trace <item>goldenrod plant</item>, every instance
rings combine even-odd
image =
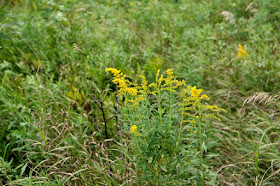
[[[172,185],[194,183],[201,185],[214,183],[215,175],[211,173],[210,169],[207,163],[208,158],[207,151],[209,144],[208,139],[207,123],[209,119],[221,120],[214,113],[225,110],[215,105],[209,105],[206,101],[210,99],[206,94],[202,94],[203,90],[199,89],[195,86],[188,86],[184,80],[177,80],[171,69],[166,70],[167,77],[160,73],[160,70],[157,71],[155,82],[149,84],[144,76],[139,76],[142,80],[141,84],[130,82],[121,71],[113,68],[108,68],[105,72],[111,72],[113,76],[112,82],[119,88],[118,92],[118,96],[122,96],[124,101],[122,109],[121,116],[125,128],[130,134],[129,140],[134,162],[135,162],[139,177],[138,182],[146,182],[159,185]]]

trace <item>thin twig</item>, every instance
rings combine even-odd
[[[99,99],[98,100],[96,95],[95,97],[96,91],[95,93],[94,89],[90,89],[92,90],[92,95],[94,99],[93,100],[100,110],[101,110],[104,123],[105,127],[105,133],[106,139],[109,139],[107,127],[107,121],[104,108],[104,102]],[[88,81],[86,80],[87,83],[90,88]]]

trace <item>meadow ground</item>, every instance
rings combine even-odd
[[[280,55],[280,1],[274,0],[139,0],[0,0],[0,185],[9,185],[178,185],[280,185],[280,128],[279,123]],[[206,102],[185,102],[182,93],[171,96],[171,91],[161,95],[161,90],[155,87],[155,93],[147,93],[147,107],[137,112],[126,107],[128,96],[115,96],[122,89],[121,82],[105,70],[113,67],[120,70],[126,75],[125,80],[144,85],[142,74],[149,84],[160,79],[156,74],[159,68],[164,75],[164,81],[168,83],[168,69],[172,69],[178,81],[185,80],[188,91],[188,101],[195,101],[200,89],[211,98]],[[210,108],[209,104],[225,109],[225,112],[218,112],[216,116],[222,120],[207,120],[200,122],[205,115],[200,113],[200,108]],[[192,110],[187,112],[187,119],[195,118],[193,129],[188,128],[179,107],[192,104]],[[134,97],[132,90],[137,86],[129,84],[130,89],[123,89]],[[145,126],[152,125],[151,130],[144,130],[142,119]],[[135,126],[130,129],[132,121],[136,121]],[[179,92],[179,88],[175,87],[174,92]],[[164,139],[164,143],[156,143]]]

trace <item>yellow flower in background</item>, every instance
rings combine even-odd
[[[137,132],[137,127],[138,126],[134,125],[130,128],[130,132],[136,134]]]
[[[248,52],[244,49],[243,48],[241,44],[238,45],[239,47],[238,51],[237,56],[239,59],[247,57],[249,57],[249,56]]]

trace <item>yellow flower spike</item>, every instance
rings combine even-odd
[[[163,79],[163,75],[161,75],[159,79],[159,83],[161,83],[162,82],[164,78]]]
[[[158,78],[160,73],[160,69],[158,69],[156,75],[156,81]]]
[[[206,108],[211,110],[212,111],[216,112],[219,111],[225,111],[225,110],[221,108],[216,105],[207,105]]]
[[[113,76],[117,77],[121,77],[120,72],[121,74],[121,71],[114,68],[108,68],[107,67],[106,72],[110,72],[114,75]]]
[[[249,56],[248,52],[244,49],[243,48],[241,44],[237,45],[239,46],[237,56],[239,59],[247,57],[249,57]]]
[[[191,92],[191,96],[195,98],[196,98],[202,93],[203,89],[197,89],[195,85],[193,88],[192,86]]]
[[[151,87],[156,87],[156,84],[154,83],[152,83],[148,86]]]
[[[175,79],[175,80],[173,79],[177,77],[175,76],[173,76],[173,71],[170,69],[169,68],[166,72],[168,76],[166,76],[168,77],[164,79],[165,83],[163,86],[164,87],[170,85],[174,88],[176,88],[176,85],[177,87],[179,81]],[[170,87],[165,90],[170,90],[171,87]],[[172,86],[173,85],[175,86]]]
[[[203,99],[210,100],[210,98],[205,94],[204,94],[200,96],[199,99]]]
[[[218,117],[214,115],[210,114],[207,115],[203,117],[206,118],[210,118],[215,119],[219,121],[220,121],[222,120]]]
[[[148,82],[147,81],[145,76],[141,75],[138,77],[142,78],[142,83],[143,81],[142,87],[146,89],[147,87]]]

